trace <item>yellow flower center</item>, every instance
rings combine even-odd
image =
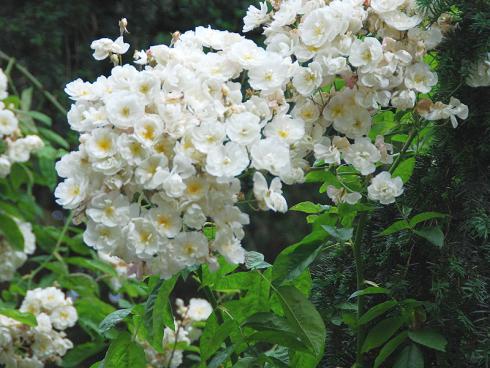
[[[201,187],[200,183],[194,182],[187,184],[187,192],[191,194],[195,194],[201,191]]]
[[[196,249],[195,248],[192,243],[186,243],[188,244],[184,244],[183,249],[185,254],[189,256],[193,255],[194,254]]]
[[[126,106],[127,107],[123,107],[121,111],[121,115],[126,118],[129,117],[130,113],[130,108]]]
[[[169,228],[171,224],[171,222],[169,218],[167,216],[163,215],[159,215],[157,218],[157,221],[159,225],[165,228]]]
[[[151,232],[143,231],[139,233],[140,237],[140,241],[143,243],[149,243],[152,238],[152,234]]]
[[[112,143],[110,139],[106,137],[101,137],[97,142],[97,147],[102,151],[109,151],[112,147]]]
[[[145,83],[140,86],[139,91],[144,94],[148,93],[150,89],[149,85]]]
[[[289,132],[285,130],[279,130],[278,133],[279,136],[284,139],[288,137],[289,136]]]

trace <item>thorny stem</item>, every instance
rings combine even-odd
[[[22,66],[17,63],[14,63],[15,68],[22,74],[37,88],[42,92],[46,99],[52,103],[58,110],[60,112],[64,115],[68,114],[65,108],[64,108],[56,98],[56,97],[46,90],[40,81],[29,72],[26,68]],[[0,51],[0,59],[10,62],[14,59],[6,54],[2,51]]]

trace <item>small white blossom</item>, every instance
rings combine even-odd
[[[194,321],[203,321],[207,319],[213,311],[212,307],[208,301],[204,299],[195,298],[191,298],[189,302],[188,310],[187,314],[189,318],[190,318]]]
[[[372,179],[371,183],[368,187],[368,198],[372,200],[378,201],[382,204],[390,204],[395,202],[395,198],[399,196],[403,193],[403,183],[400,177],[392,178],[390,172],[384,171],[377,175]]]
[[[115,54],[120,55],[125,54],[128,50],[130,45],[124,42],[122,35],[114,41],[110,39],[106,38],[99,39],[92,42],[90,47],[94,50],[93,57],[97,60],[103,60],[110,56],[111,54]]]
[[[269,187],[265,178],[260,172],[255,172],[253,179],[254,185],[253,190],[255,197],[262,208],[268,208],[276,212],[283,212],[283,213],[287,211],[287,203],[285,199],[282,194],[282,186],[281,182],[278,178],[274,178],[271,183]]]
[[[372,144],[368,138],[360,138],[356,139],[355,143],[349,146],[344,155],[344,160],[358,170],[359,170],[362,175],[368,175],[374,172],[376,168],[376,164],[381,158],[380,152],[378,150],[375,145]]]
[[[266,2],[259,3],[260,9],[252,5],[250,5],[247,11],[246,15],[243,20],[244,21],[243,32],[248,32],[258,27],[264,23],[269,19],[267,12],[267,6]]]

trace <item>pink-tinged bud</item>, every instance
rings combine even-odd
[[[358,78],[356,75],[352,75],[352,76],[346,79],[345,80],[347,87],[349,87],[351,90],[356,85]]]

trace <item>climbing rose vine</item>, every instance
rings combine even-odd
[[[182,34],[176,33],[171,45],[156,45],[135,53],[135,66],[120,61],[130,46],[122,39],[128,22],[121,20],[121,36],[114,41],[106,38],[92,42],[96,60],[109,58],[115,65],[108,77],[102,76],[92,83],[78,79],[68,84],[65,91],[74,102],[68,114],[68,121],[72,129],[80,133],[80,147],[64,157],[57,164],[58,175],[66,179],[58,185],[55,194],[60,205],[74,211],[76,221],[86,220],[85,242],[102,254],[121,258],[140,274],[156,274],[166,279],[187,267],[207,263],[213,270],[218,267],[217,255],[221,255],[230,263],[244,263],[245,254],[241,244],[249,218],[237,205],[246,197],[241,191],[242,184],[253,178],[253,194],[259,209],[286,212],[287,204],[282,194],[282,186],[304,182],[306,173],[313,169],[332,167],[361,178],[348,185],[344,181],[325,189],[333,203],[354,204],[363,199],[390,205],[403,193],[403,181],[388,169],[399,156],[391,144],[386,143],[381,129],[377,129],[376,114],[389,110],[411,113],[415,120],[451,120],[453,126],[468,115],[467,107],[453,97],[448,103],[430,101],[430,92],[439,79],[431,68],[429,52],[443,39],[444,29],[437,22],[432,24],[420,14],[414,1],[394,0],[335,0],[330,2],[291,0],[250,6],[244,20],[244,31],[262,27],[265,38],[265,48],[239,34],[200,27]]]

